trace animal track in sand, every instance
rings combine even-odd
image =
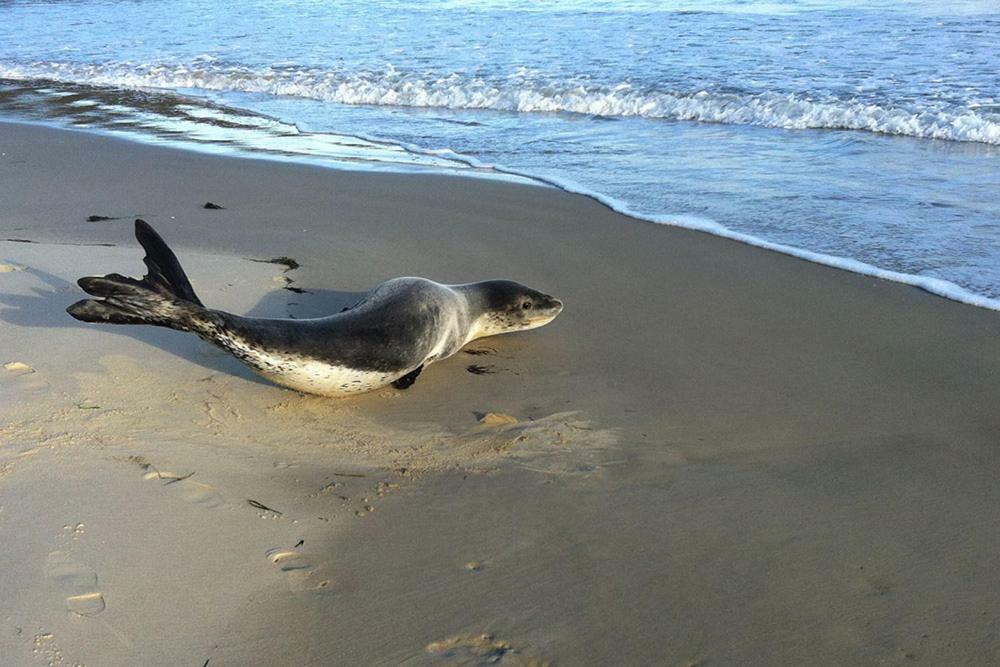
[[[69,553],[64,551],[53,551],[47,556],[45,570],[46,576],[58,589],[61,594],[65,596],[65,605],[69,611],[81,616],[93,616],[103,611],[106,607],[103,595],[98,589],[98,575],[93,569],[73,559]]]

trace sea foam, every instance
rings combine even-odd
[[[486,78],[456,74],[440,75],[400,71],[390,66],[380,71],[345,71],[296,66],[279,66],[257,69],[199,60],[186,65],[168,64],[37,62],[22,64],[0,63],[0,77],[12,79],[44,79],[97,85],[249,92],[320,100],[339,104],[458,109],[478,109],[526,113],[569,113],[603,117],[630,117],[750,125],[790,129],[837,129],[1000,145],[1000,114],[987,107],[937,107],[929,102],[915,102],[913,108],[886,106],[852,98],[838,99],[814,99],[808,94],[789,92],[754,92],[676,91],[634,86],[627,81],[611,87],[580,80],[554,81],[520,69],[503,78]]]
[[[570,179],[502,166],[447,149],[434,149],[362,134],[340,135],[299,131],[296,125],[259,115],[243,112],[235,115],[222,108],[184,103],[175,106],[195,123],[184,125],[184,136],[195,139],[206,131],[214,143],[226,138],[234,141],[233,149],[252,157],[282,158],[291,154],[303,159],[316,158],[335,167],[342,161],[356,169],[362,163],[382,164],[397,169],[420,166],[442,169],[446,174],[457,169],[480,176],[501,176],[555,187],[565,191],[589,197],[624,215],[649,222],[692,229],[855,273],[914,286],[944,298],[1000,312],[1000,301],[968,290],[953,282],[931,276],[917,275],[883,268],[854,259],[816,252],[776,242],[735,230],[708,218],[688,215],[654,214],[637,210],[626,202],[586,187]],[[224,121],[222,128],[228,134],[222,136],[218,127],[198,130],[197,120]],[[91,83],[98,85],[110,85],[110,81],[95,76]],[[149,120],[147,111],[145,127],[155,129],[158,124]],[[55,96],[71,94],[51,89],[48,94]],[[190,79],[187,87],[209,88],[203,83],[195,86]],[[141,85],[133,80],[125,84],[120,81],[115,85]],[[0,67],[0,78],[12,75]],[[177,119],[172,119],[171,129],[178,130]],[[197,141],[185,146],[202,149]],[[387,151],[394,155],[383,156],[379,153]],[[239,131],[239,137],[228,136]],[[165,87],[165,79],[157,82]]]

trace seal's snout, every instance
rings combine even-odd
[[[552,311],[554,314],[558,314],[563,308],[563,302],[558,298],[545,294],[543,299],[540,305],[543,309]]]
[[[536,306],[534,311],[534,315],[531,319],[539,325],[550,322],[563,311],[563,303],[560,299],[547,295],[542,295],[541,298],[536,299]]]

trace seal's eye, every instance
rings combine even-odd
[[[522,303],[522,308],[525,310],[530,310],[532,307],[532,303],[529,301]]]

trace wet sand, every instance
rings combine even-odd
[[[0,653],[13,664],[505,664],[986,664],[1000,660],[995,554],[999,551],[1000,314],[954,303],[909,287],[844,272],[692,231],[632,221],[588,199],[547,188],[445,176],[365,173],[208,156],[69,131],[0,123],[0,365],[0,418],[0,601]],[[562,298],[567,309],[545,329],[475,342],[472,350],[430,367],[408,391],[385,390],[347,401],[303,396],[268,384],[192,336],[150,328],[82,325],[62,311],[81,295],[73,280],[91,273],[142,274],[141,253],[130,233],[136,215],[150,221],[176,250],[202,300],[211,306],[263,315],[305,317],[333,312],[385,278],[419,274],[446,283],[510,277]],[[518,424],[481,425],[478,416],[490,411],[515,416]],[[248,260],[294,257],[299,269]]]

